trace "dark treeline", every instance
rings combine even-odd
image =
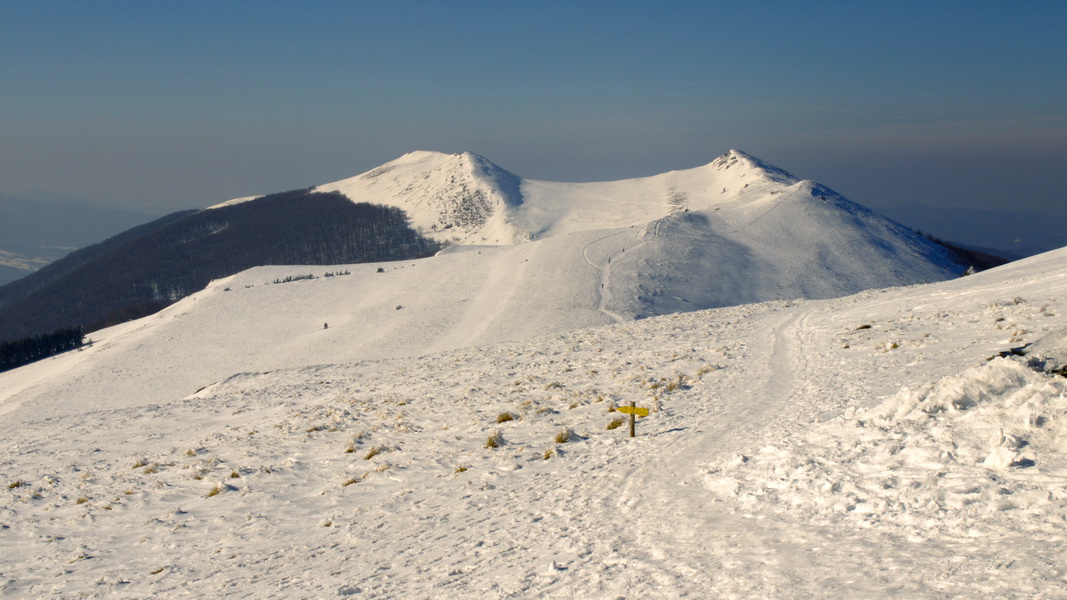
[[[150,234],[196,212],[191,210],[173,213],[151,222],[125,231],[104,241],[75,251],[20,279],[0,287],[0,314],[5,309],[28,297],[49,284],[98,257],[136,239]]]
[[[925,238],[948,249],[956,261],[962,264],[969,265],[978,271],[986,270],[992,268],[1011,262],[1009,259],[978,250],[967,248],[961,245],[939,239],[933,235],[925,234],[919,231]]]
[[[0,343],[0,372],[12,369],[70,350],[83,346],[84,334],[80,328],[64,328],[51,333]]]
[[[406,214],[399,208],[353,202],[339,192],[325,193],[297,190],[267,196],[251,201],[162,220],[139,235],[126,235],[121,243],[105,243],[107,248],[86,248],[92,256],[46,280],[37,282],[34,289],[0,305],[0,341],[25,337],[67,327],[82,327],[88,332],[101,325],[118,323],[128,316],[149,314],[205,287],[210,281],[261,265],[325,265],[400,260],[433,255],[441,246],[411,229]],[[4,298],[6,288],[0,288],[0,299]]]

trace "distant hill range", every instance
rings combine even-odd
[[[151,221],[154,216],[125,210],[96,208],[66,196],[44,192],[28,192],[16,195],[0,194],[0,285],[21,278],[77,249],[95,243],[133,227]]]
[[[507,294],[487,286],[471,322],[488,329],[495,314],[498,328],[553,328],[545,322],[596,324],[704,308],[777,299],[834,297],[872,288],[940,280],[960,275],[975,260],[938,244],[811,181],[801,179],[739,151],[730,151],[705,166],[638,179],[593,183],[558,183],[523,179],[472,153],[413,152],[358,176],[319,187],[227,202],[204,210],[169,215],[79,251],[19,281],[0,288],[0,342],[74,326],[90,330],[153,312],[205,287],[208,282],[260,265],[337,265],[427,257],[450,245],[449,253],[482,248],[515,248],[516,252],[480,252],[462,261],[469,266],[439,282],[432,268],[425,286],[455,286],[456,294],[508,280]]]
[[[913,228],[941,239],[950,240],[959,245],[1014,259],[1030,256],[1067,246],[1067,226],[1062,218],[1038,213],[1010,210],[989,210],[962,208],[938,208],[916,203],[908,203],[879,209],[883,214]]]

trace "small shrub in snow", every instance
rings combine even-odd
[[[484,446],[486,448],[498,448],[504,444],[504,439],[502,434],[498,429],[488,436],[487,440]]]
[[[550,448],[549,448],[544,451],[543,456],[542,455],[543,460],[547,460],[551,458],[554,454],[554,449]]]
[[[516,418],[514,414],[509,412],[502,412],[497,416],[496,421],[498,424],[507,422],[514,421]]]
[[[675,377],[666,384],[666,390],[672,392],[680,388],[684,389],[687,387],[686,382],[686,378],[683,374],[679,374]]]
[[[206,495],[205,497],[209,498],[217,495],[221,493],[224,489],[222,485],[218,484],[213,487]]]
[[[79,505],[84,504],[88,502],[88,498],[83,496],[76,499],[75,503]]]
[[[355,477],[351,477],[342,483],[342,487],[346,487],[353,484],[360,482],[359,478]]]
[[[8,484],[8,489],[14,489],[22,487],[26,485],[26,483],[20,480],[16,480]]]
[[[560,444],[570,442],[574,434],[570,428],[564,428],[557,433],[554,439],[555,443]]]
[[[275,284],[279,284],[305,280],[310,280],[317,279],[317,276],[310,274],[304,274],[300,275],[289,275],[284,278],[276,279],[272,282]]]
[[[380,454],[383,450],[383,448],[379,446],[375,446],[370,449],[365,455],[363,460],[369,460]]]
[[[607,430],[612,430],[617,428],[621,426],[625,423],[625,419],[620,417],[616,417],[609,422],[606,427]]]

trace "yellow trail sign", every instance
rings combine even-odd
[[[648,408],[641,407],[627,406],[619,406],[614,409],[618,412],[625,414],[630,414],[643,417],[650,415]]]

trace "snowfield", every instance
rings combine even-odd
[[[770,302],[679,314],[393,359],[314,364],[234,374],[176,400],[131,392],[108,402],[69,388],[65,396],[26,400],[3,415],[0,593],[5,597],[490,597],[1063,598],[1067,589],[1067,402],[1063,377],[1047,372],[1063,359],[1067,251],[1062,250],[945,283],[872,291],[832,300]],[[611,408],[632,401],[652,409],[630,440]],[[74,370],[113,340],[105,336],[91,348],[29,367]],[[1044,338],[1043,357],[987,358]],[[304,299],[338,281],[324,278],[278,285],[273,293],[305,286]],[[168,371],[167,353],[144,352],[138,369]],[[138,322],[103,332],[117,343],[146,325]],[[187,307],[151,318],[178,322],[206,309]],[[168,339],[171,356],[197,353],[199,345]],[[266,328],[241,343],[276,344]],[[27,378],[22,368],[0,378],[5,388]]]
[[[731,151],[705,167],[623,182],[564,184],[523,180],[476,156],[415,152],[363,175],[319,188],[405,209],[428,234],[457,242],[435,258],[363,265],[260,267],[228,277],[150,317],[92,333],[89,346],[0,375],[0,598],[139,598],[162,597],[339,598],[1067,598],[1067,299],[1067,248],[966,277],[943,249],[823,187]],[[619,406],[648,407],[632,439]]]

